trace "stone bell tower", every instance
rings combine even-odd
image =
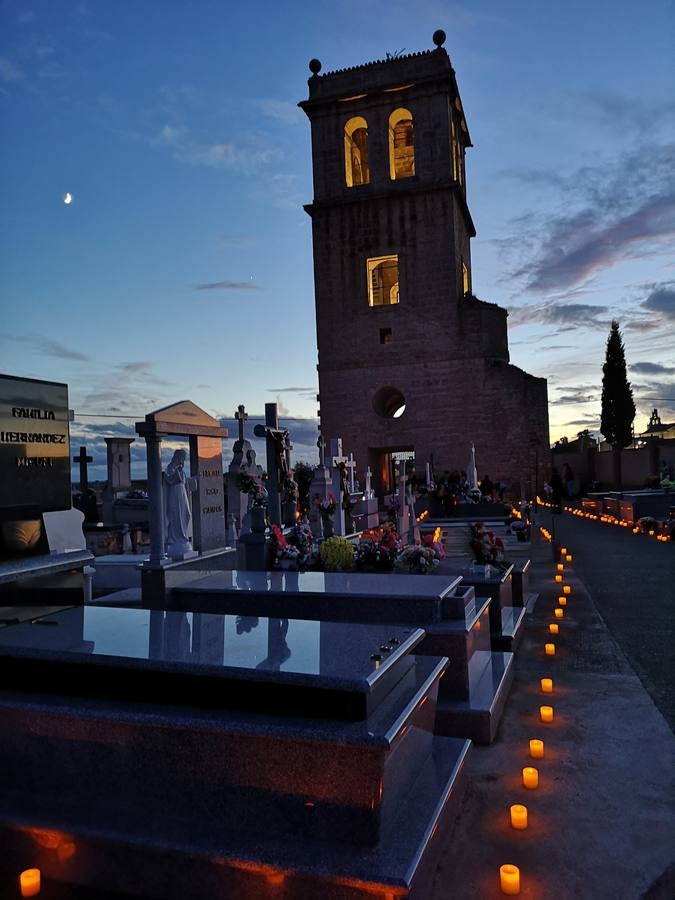
[[[326,440],[339,435],[364,470],[370,464],[380,490],[391,489],[392,453],[414,452],[418,476],[431,460],[438,476],[444,469],[465,469],[473,442],[480,474],[508,483],[515,490],[532,490],[548,456],[547,383],[509,364],[506,310],[472,295],[470,239],[476,234],[467,203],[465,156],[471,142],[465,114],[442,30],[434,34],[435,49],[322,74],[319,60],[310,61],[309,98],[299,104],[311,121],[314,202],[304,208],[312,218],[321,432]]]

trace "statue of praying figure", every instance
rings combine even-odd
[[[193,550],[191,541],[192,535],[192,524],[191,507],[189,493],[197,489],[197,479],[186,475],[184,470],[186,455],[186,450],[180,449],[175,451],[171,461],[163,475],[163,482],[165,506],[166,536],[166,552],[172,558],[182,558]]]

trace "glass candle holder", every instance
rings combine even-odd
[[[557,635],[559,632],[559,627],[557,623],[550,623],[548,627],[549,631],[550,634]]]
[[[550,656],[554,656],[555,654],[555,644],[553,643],[546,643],[545,646],[545,655]]]
[[[542,693],[553,693],[553,679],[548,677],[542,677],[540,680],[540,685]]]

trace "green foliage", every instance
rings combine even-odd
[[[630,384],[627,379],[625,353],[618,322],[613,320],[607,342],[605,363],[603,369],[600,430],[607,441],[615,447],[626,447],[632,442],[632,426],[636,411]]]
[[[351,542],[344,538],[337,536],[333,536],[323,541],[320,547],[320,561],[323,569],[327,571],[344,571],[352,568],[354,561],[354,551]]]

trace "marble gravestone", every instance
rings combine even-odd
[[[235,571],[206,574],[176,586],[166,600],[172,609],[260,616],[281,614],[304,619],[398,625],[405,623],[425,629],[426,636],[419,648],[419,653],[449,657],[449,667],[440,685],[436,725],[437,733],[488,744],[494,739],[513,678],[513,651],[492,646],[491,622],[493,615],[491,597],[477,597],[477,590],[463,582],[460,575],[412,575],[315,572]],[[500,609],[498,599],[494,604],[498,616]]]
[[[66,890],[71,886],[180,900],[190,897],[282,897],[286,900],[370,900],[374,897],[428,898],[439,856],[461,802],[471,741],[435,736],[433,726],[440,679],[447,665],[447,658],[415,655],[425,632],[415,627],[257,618],[244,629],[236,616],[88,607],[64,611],[0,629],[0,669],[4,685],[22,683],[21,697],[0,689],[0,744],[7,750],[0,776],[3,807],[0,836],[4,850],[16,860],[26,857]],[[75,844],[77,851],[67,865],[33,840],[35,829],[47,827]],[[81,777],[104,764],[105,778]]]
[[[224,486],[222,456],[222,439],[228,436],[228,431],[214,418],[190,401],[185,400],[147,414],[144,421],[136,423],[136,432],[146,440],[147,452],[150,538],[150,557],[143,565],[142,576],[143,599],[151,598],[155,601],[164,594],[165,586],[164,570],[170,562],[165,549],[166,526],[165,522],[161,449],[162,440],[172,436],[189,437],[191,477],[197,479],[197,489],[192,494],[192,510],[193,546],[199,555],[223,551],[226,547]]]

